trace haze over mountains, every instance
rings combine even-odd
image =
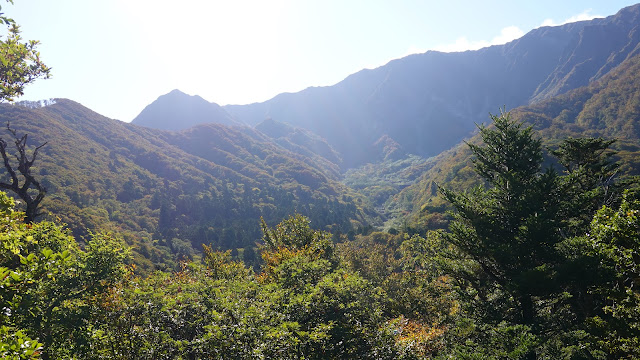
[[[123,235],[137,254],[137,263],[148,268],[161,264],[170,264],[172,258],[189,257],[204,243],[225,249],[246,248],[252,251],[260,234],[260,217],[272,225],[295,212],[308,216],[316,227],[346,233],[365,222],[365,212],[373,214],[373,210],[361,202],[356,203],[353,192],[338,182],[339,170],[336,165],[313,153],[287,150],[260,132],[248,127],[233,127],[217,124],[202,124],[180,133],[147,128],[106,118],[70,100],[57,99],[43,107],[0,104],[0,118],[9,122],[18,134],[29,133],[29,145],[48,143],[39,152],[33,171],[48,190],[44,203],[45,212],[69,225],[80,240],[90,231],[111,230]],[[7,139],[11,136],[4,130],[0,136]]]
[[[483,359],[640,359],[640,98],[640,4],[608,18],[537,29],[509,44],[460,53],[429,52],[400,59],[374,70],[364,70],[335,85],[282,95],[261,104],[222,107],[174,89],[145,108],[132,124],[109,119],[68,98],[0,104],[0,156],[0,187],[16,198],[15,202],[0,191],[0,353],[2,358],[89,359]],[[0,59],[6,66],[19,49],[15,27],[10,38],[1,42]],[[0,65],[1,87],[25,80]],[[8,89],[0,97],[4,102],[14,90]]]
[[[70,100],[0,106],[0,116],[20,133],[29,133],[30,146],[48,141],[35,166],[48,190],[44,210],[66,222],[81,238],[83,230],[109,229],[122,233],[138,255],[138,261],[149,268],[196,253],[202,243],[222,249],[238,249],[245,261],[255,261],[256,242],[260,237],[259,218],[272,225],[296,211],[310,218],[314,227],[332,231],[340,239],[384,225],[398,227],[392,220],[406,218],[430,228],[446,226],[443,201],[437,197],[437,183],[463,188],[472,183],[467,153],[454,145],[472,137],[476,123],[488,122],[488,114],[498,112],[503,105],[542,131],[550,147],[563,137],[589,135],[622,138],[618,144],[627,174],[639,173],[640,100],[640,69],[640,4],[607,18],[537,29],[508,44],[459,53],[429,52],[396,60],[377,69],[360,71],[334,86],[307,89],[294,94],[283,94],[263,103],[222,107],[176,90],[157,98],[130,124],[108,119]]]
[[[617,140],[611,147],[617,151],[615,159],[622,164],[617,175],[640,175],[640,54],[626,60],[600,79],[586,86],[572,90],[564,94],[541,101],[535,104],[514,109],[511,113],[514,119],[533,125],[547,148],[555,149],[561,140],[571,137],[598,137]],[[479,183],[479,178],[474,175],[471,159],[471,152],[466,144],[462,143],[440,154],[429,163],[433,166],[424,172],[418,181],[403,189],[396,195],[387,200],[386,206],[399,213],[410,213],[414,221],[421,222],[424,227],[446,227],[446,222],[442,221],[442,216],[448,204],[437,190],[437,184],[460,190],[469,189]],[[480,137],[476,135],[467,140],[472,143],[480,143]]]
[[[215,103],[211,103],[196,95],[192,96],[185,94],[178,90],[174,90],[169,93],[161,96],[155,101],[146,107],[135,119],[135,123],[142,126],[167,130],[177,130],[189,128],[199,124],[212,123],[217,123],[225,125],[239,125],[240,123],[230,116],[225,110]]]
[[[230,116],[242,123],[253,126],[268,118],[312,131],[327,140],[343,158],[343,170],[379,159],[376,144],[382,137],[386,143],[391,139],[409,153],[427,157],[436,155],[454,145],[474,131],[476,123],[486,122],[488,113],[504,106],[508,109],[536,102],[588,84],[602,77],[622,62],[638,53],[640,4],[623,9],[614,16],[552,27],[541,27],[512,42],[478,50],[454,53],[427,52],[392,61],[386,65],[372,70],[363,70],[348,77],[336,85],[325,87],[314,87],[295,93],[282,94],[262,103],[223,106],[226,114],[211,116],[212,121],[224,123]],[[159,128],[186,128],[199,121],[184,114],[178,116],[168,113],[150,120],[144,110],[132,123]],[[173,97],[164,96],[151,105],[170,108]]]

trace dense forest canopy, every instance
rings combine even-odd
[[[335,245],[331,233],[311,229],[309,220],[301,215],[291,216],[273,228],[262,221],[261,264],[256,270],[234,259],[230,251],[217,251],[205,245],[203,258],[183,262],[178,272],[155,272],[147,276],[136,276],[127,245],[117,238],[103,233],[93,235],[83,248],[60,226],[48,221],[27,225],[9,197],[2,197],[2,246],[0,255],[2,342],[0,349],[5,356],[56,358],[319,358],[407,359],[424,358],[613,358],[638,357],[639,322],[637,281],[640,210],[634,178],[612,176],[617,166],[611,161],[610,142],[595,138],[567,139],[554,154],[565,168],[543,170],[543,148],[534,130],[504,114],[493,117],[493,127],[480,129],[482,144],[470,144],[476,173],[485,179],[485,185],[463,193],[440,188],[456,210],[449,231],[430,231],[426,236],[377,232]]]
[[[294,108],[302,123],[316,121],[305,110],[324,108],[328,98],[336,102],[329,123],[334,125],[345,105],[355,117],[342,135],[363,132],[352,144],[343,143],[344,137],[325,139],[312,131],[269,118],[252,127],[242,125],[221,107],[175,91],[147,108],[145,122],[153,123],[162,112],[164,128],[174,128],[173,118],[184,113],[165,101],[179,98],[195,126],[177,132],[147,128],[106,118],[70,100],[60,99],[44,103],[0,104],[0,120],[8,122],[0,143],[3,166],[0,176],[0,212],[0,357],[10,359],[617,359],[640,359],[640,118],[640,55],[636,55],[638,31],[626,32],[640,15],[640,5],[608,18],[534,31],[520,41],[463,55],[431,54],[428,59],[502,59],[515,66],[491,68],[502,75],[487,87],[522,84],[512,96],[536,103],[494,115],[464,142],[433,158],[410,153],[423,145],[395,140],[407,129],[406,117],[390,137],[382,121],[364,126],[362,109],[347,106],[331,91],[359,82],[367,73],[360,73],[333,89],[316,89],[320,105]],[[0,22],[8,27],[7,36],[0,40],[0,102],[11,102],[32,81],[50,76],[50,69],[40,61],[36,41],[23,42],[16,22],[0,14]],[[367,100],[385,98],[367,112],[396,97],[398,106],[416,98],[397,87],[418,67],[417,56],[393,64],[411,63]],[[543,56],[547,61],[534,69],[543,83],[515,81],[510,71],[535,64],[521,49],[545,49],[551,38],[554,52]],[[416,122],[411,137],[432,140],[447,123],[430,128]],[[619,40],[593,54],[597,28]],[[449,120],[452,108],[434,106],[431,110]],[[247,108],[229,108],[248,116],[263,103]],[[289,94],[274,102],[274,110],[296,96]],[[204,121],[214,115],[227,125]],[[353,144],[361,147],[353,154],[344,153]],[[448,133],[443,142],[460,139]],[[420,111],[430,107],[412,102]],[[350,169],[366,159],[372,162]]]

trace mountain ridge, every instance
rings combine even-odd
[[[617,140],[613,147],[619,154],[615,157],[622,163],[621,172],[628,175],[640,175],[640,75],[640,54],[628,59],[606,75],[590,84],[528,106],[519,107],[511,111],[512,118],[534,127],[546,147],[553,149],[566,137],[600,137]],[[480,183],[472,168],[471,153],[464,142],[438,155],[433,162],[433,166],[428,169],[417,182],[402,190],[387,201],[386,206],[397,213],[410,212],[411,221],[419,223],[424,227],[430,228],[447,227],[443,214],[448,205],[438,192],[438,185],[458,190],[469,189]],[[478,144],[479,138],[477,134],[465,141]]]
[[[157,98],[156,100],[144,108],[140,114],[131,121],[132,124],[165,130],[179,130],[206,123],[217,123],[227,125],[242,125],[216,103],[209,102],[197,95],[190,96],[177,89],[175,89],[170,92]]]
[[[255,261],[255,242],[260,239],[260,217],[272,226],[293,213],[305,214],[317,228],[346,233],[366,223],[375,212],[362,201],[356,203],[357,195],[338,182],[339,173],[336,165],[287,150],[254,129],[220,124],[203,124],[181,132],[152,129],[107,118],[71,100],[56,99],[55,104],[38,108],[0,104],[0,115],[19,134],[29,134],[29,147],[48,142],[39,152],[32,171],[49,192],[42,203],[47,216],[66,223],[79,239],[87,238],[90,231],[112,231],[121,234],[134,251],[136,264],[149,271],[157,266],[176,265],[180,257],[190,257],[197,253],[202,243],[220,249],[243,249],[253,256],[248,263]],[[5,131],[0,136],[8,140],[12,135]],[[5,169],[0,169],[0,176],[8,176]]]
[[[374,69],[363,69],[330,86],[312,87],[293,93],[283,93],[263,102],[244,105],[226,105],[222,107],[233,119],[253,127],[268,118],[310,131],[327,140],[342,158],[342,171],[378,159],[370,150],[377,140],[386,135],[393,139],[408,153],[426,157],[434,156],[456,144],[475,130],[475,123],[486,121],[486,115],[497,106],[512,108],[537,102],[587,84],[602,77],[622,62],[639,51],[640,33],[638,26],[640,8],[640,3],[623,9],[611,16],[561,25],[534,29],[520,38],[503,45],[496,45],[473,51],[446,53],[434,51],[406,56]]]

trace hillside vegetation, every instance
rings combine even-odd
[[[617,151],[616,157],[621,163],[620,174],[640,174],[640,130],[639,126],[640,108],[640,55],[629,59],[603,78],[589,85],[527,107],[516,108],[511,112],[514,119],[530,124],[538,131],[545,147],[555,150],[563,139],[587,136],[618,140],[611,147]],[[436,157],[435,165],[426,171],[420,180],[405,189],[390,200],[387,205],[393,207],[399,215],[402,211],[409,211],[413,220],[428,228],[440,228],[447,225],[442,215],[447,206],[437,189],[439,185],[457,189],[469,189],[479,183],[479,178],[472,172],[471,154],[466,144],[460,144]],[[480,137],[476,135],[467,141],[473,144],[478,143]]]
[[[296,211],[310,217],[314,225],[327,230],[346,233],[366,222],[365,212],[374,213],[361,202],[356,204],[349,190],[338,182],[336,166],[323,158],[317,159],[286,150],[255,130],[210,124],[179,133],[149,129],[105,118],[72,101],[59,99],[53,104],[39,109],[16,105],[0,105],[0,116],[20,134],[28,132],[30,144],[49,143],[41,150],[34,169],[49,191],[44,203],[44,210],[68,225],[79,239],[86,237],[89,231],[108,230],[120,232],[134,249],[138,263],[146,268],[173,266],[175,259],[192,257],[205,244],[222,249],[238,249],[248,262],[256,261],[254,249],[256,240],[260,238],[259,221],[262,216],[271,225]]]
[[[255,270],[233,259],[230,251],[216,251],[205,245],[202,259],[183,262],[178,272],[156,272],[144,277],[134,276],[135,266],[126,266],[130,253],[120,240],[102,233],[91,236],[82,249],[68,232],[48,221],[25,225],[10,199],[0,193],[0,225],[4,246],[0,247],[0,320],[0,354],[15,357],[115,359],[196,358],[298,358],[419,359],[488,358],[536,359],[553,358],[637,358],[640,340],[638,252],[640,227],[640,205],[632,178],[614,179],[611,175],[618,169],[607,149],[611,142],[593,138],[567,139],[553,155],[567,170],[565,174],[543,169],[542,142],[533,130],[504,113],[493,117],[494,128],[480,128],[481,142],[468,146],[473,155],[473,171],[487,183],[470,191],[441,190],[448,201],[457,211],[448,231],[431,231],[424,236],[376,232],[336,245],[330,233],[311,229],[309,220],[300,215],[291,216],[273,228],[262,222],[261,252],[262,262]]]
[[[640,31],[640,4],[607,18],[537,29],[511,43],[463,53],[430,52],[396,60],[383,67],[354,74],[337,85],[281,95],[263,104],[221,107],[175,90],[149,105],[132,124],[108,119],[68,99],[0,105],[0,119],[8,125],[0,134],[0,153],[4,159],[0,187],[17,193],[23,203],[0,191],[0,358],[15,359],[557,359],[640,359]],[[43,196],[43,189],[29,189],[30,174],[47,188],[39,218],[24,191]],[[1,101],[21,92],[18,87],[0,95]],[[525,105],[509,111],[500,104]],[[23,191],[7,184],[25,183]]]

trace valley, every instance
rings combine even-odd
[[[176,89],[155,99],[130,123],[108,118],[69,98],[0,103],[2,151],[20,148],[21,135],[33,161],[16,176],[13,153],[6,157],[1,181],[23,181],[28,170],[47,190],[36,222],[23,222],[24,201],[0,195],[0,355],[21,358],[153,359],[212,358],[530,359],[639,358],[640,330],[640,257],[640,3],[607,17],[537,28],[509,43],[461,52],[429,51],[397,59],[377,68],[359,71],[332,86],[312,87],[253,104],[222,106]]]

